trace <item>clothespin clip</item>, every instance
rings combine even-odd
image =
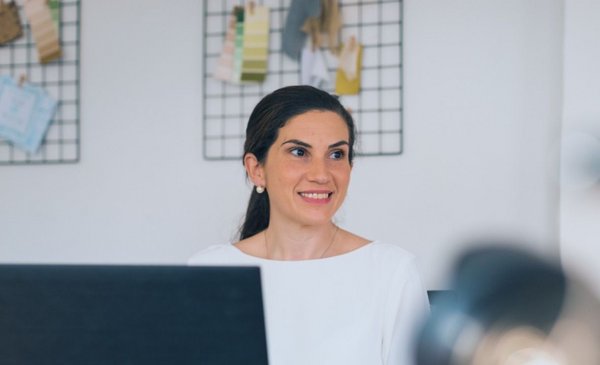
[[[18,85],[19,87],[23,87],[27,80],[27,76],[25,74],[21,74],[19,77]]]

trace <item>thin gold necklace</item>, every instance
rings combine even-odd
[[[325,255],[333,245],[334,244],[337,233],[339,230],[339,226],[335,225],[335,230],[332,236],[332,238],[329,244],[319,257],[319,259],[324,257]],[[266,234],[266,230],[263,231],[263,232],[265,248],[265,253],[266,251],[265,258],[270,259],[268,252],[268,242]]]

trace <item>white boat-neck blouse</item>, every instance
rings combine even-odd
[[[194,255],[189,261],[190,265],[235,265],[260,266],[261,272],[269,361],[270,365],[354,365],[409,365],[414,363],[413,352],[415,334],[429,309],[426,292],[421,283],[413,255],[396,245],[375,241],[346,254],[314,260],[286,261],[263,259],[246,254],[233,245],[225,244],[212,246]]]

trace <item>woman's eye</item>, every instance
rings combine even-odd
[[[294,156],[301,157],[305,156],[306,151],[302,148],[296,147],[291,150],[291,152]]]
[[[332,159],[338,160],[343,158],[345,154],[344,153],[344,152],[340,150],[335,150],[337,151],[333,151],[330,156],[331,156]]]

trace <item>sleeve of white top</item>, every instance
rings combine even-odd
[[[418,331],[429,311],[429,304],[426,292],[421,281],[414,258],[412,258],[396,271],[388,297],[385,310],[386,318],[383,348],[383,363],[387,365],[409,365],[414,364],[416,338]]]

